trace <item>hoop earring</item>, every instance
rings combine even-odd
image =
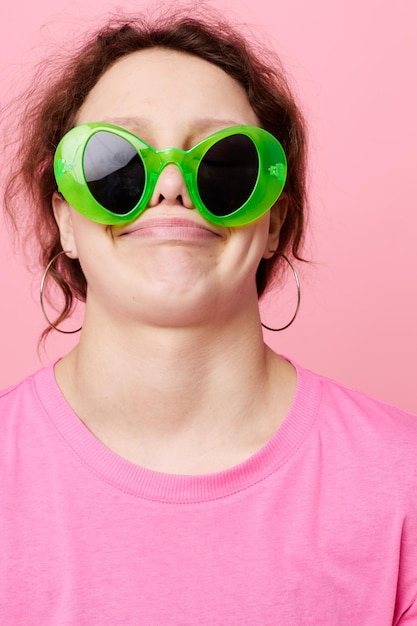
[[[74,334],[78,332],[82,329],[82,325],[79,329],[69,331],[61,329],[52,322],[49,319],[45,309],[43,300],[44,288],[47,275],[51,267],[57,258],[64,254],[65,254],[69,251],[61,251],[53,257],[47,265],[42,277],[40,285],[40,304],[42,312],[49,326],[55,330],[63,334]]]
[[[294,276],[296,284],[297,290],[297,301],[296,308],[294,314],[291,319],[286,325],[279,328],[273,328],[268,326],[261,322],[262,326],[263,327],[268,330],[275,332],[281,331],[287,329],[294,321],[298,313],[300,307],[301,297],[301,289],[299,276],[295,267],[288,258],[287,256],[281,253],[278,253],[279,256],[283,257],[290,267]]]

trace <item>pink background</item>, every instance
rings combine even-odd
[[[306,253],[313,262],[300,268],[303,289],[302,310],[293,326],[282,333],[266,335],[267,341],[276,349],[308,367],[417,413],[417,387],[415,357],[417,349],[417,212],[416,208],[417,146],[416,13],[414,0],[397,0],[396,4],[374,0],[318,0],[314,1],[222,0],[210,3],[235,20],[249,23],[258,35],[266,32],[272,45],[279,51],[294,81],[310,125],[310,181],[311,221]],[[46,353],[37,354],[37,339],[43,327],[37,292],[41,272],[27,272],[22,252],[13,252],[9,234],[0,228],[0,387],[8,385],[67,351],[75,339],[55,334],[48,342]],[[8,17],[0,24],[0,92],[3,102],[10,90],[11,80],[27,72],[33,62],[50,43],[83,31],[113,8],[106,0],[75,0],[62,3],[56,0],[15,0],[7,6]],[[263,311],[264,322],[281,326],[291,314],[291,301],[295,302],[294,287],[289,283],[283,294],[276,291]],[[116,5],[128,11],[137,10],[146,3],[138,1]],[[288,309],[278,311],[281,302],[288,302]]]

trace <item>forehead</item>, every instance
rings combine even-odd
[[[102,76],[87,97],[77,116],[77,123],[96,121],[108,121],[138,119],[143,120],[149,126],[155,125],[159,128],[195,124],[205,120],[214,126],[223,127],[234,124],[249,124],[258,125],[258,121],[242,86],[219,67],[194,55],[157,48],[127,54],[113,64]]]

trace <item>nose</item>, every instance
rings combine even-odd
[[[158,178],[149,203],[149,207],[154,207],[164,201],[168,204],[180,204],[186,208],[193,209],[193,203],[191,199],[183,176],[179,168],[174,163],[168,163],[163,169]]]

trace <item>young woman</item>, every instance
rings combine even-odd
[[[73,297],[87,302],[78,345],[70,354],[0,395],[0,547],[0,622],[5,624],[80,625],[242,624],[404,626],[417,623],[417,420],[413,416],[324,379],[273,353],[263,342],[257,299],[281,265],[300,257],[303,230],[305,145],[302,119],[279,66],[256,55],[244,39],[224,24],[171,16],[166,21],[111,24],[92,37],[26,112],[19,172],[11,179],[6,198],[10,213],[19,183],[31,194],[33,218],[45,271],[42,287],[51,276],[62,288],[67,305],[56,326],[69,314]]]

